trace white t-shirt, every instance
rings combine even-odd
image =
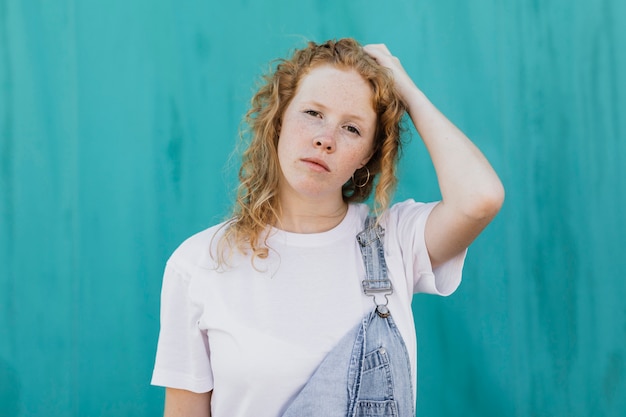
[[[368,207],[362,204],[351,204],[347,214],[339,225],[327,232],[311,234],[297,234],[274,229],[268,239],[269,255],[265,260],[256,259],[254,267],[247,256],[236,254],[226,270],[218,271],[212,255],[223,227],[217,225],[189,238],[173,253],[166,266],[162,290],[161,327],[152,384],[198,392],[213,391],[211,402],[213,417],[278,417],[333,346],[375,306],[370,298],[362,294],[361,282],[365,277],[365,268],[355,235],[363,229]],[[389,298],[389,308],[408,348],[415,382],[417,345],[411,305],[413,292],[449,295],[459,286],[465,252],[432,271],[424,240],[425,222],[435,203],[425,204],[408,200],[391,207],[383,218],[385,256],[394,292]]]

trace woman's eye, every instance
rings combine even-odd
[[[320,113],[314,110],[306,110],[305,113],[312,116],[317,117],[321,116],[320,115]]]
[[[349,132],[360,136],[360,132],[356,127],[349,125],[345,127]]]

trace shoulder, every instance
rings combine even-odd
[[[167,261],[168,265],[180,270],[186,270],[194,268],[209,269],[215,269],[217,264],[216,260],[216,252],[219,241],[225,230],[228,226],[228,222],[222,222],[197,233],[184,240],[174,251]]]
[[[437,202],[431,202],[427,203],[421,202],[417,202],[412,199],[408,199],[392,205],[381,217],[381,224],[386,228],[400,228],[421,223],[425,223],[426,219],[432,210],[437,204]]]
[[[439,202],[417,202],[411,198],[394,204],[380,215],[380,223],[383,228],[395,230],[417,225],[424,225],[428,215]],[[352,220],[360,225],[364,224],[366,217],[372,213],[368,205],[360,203],[351,204],[352,209],[348,211],[348,216],[353,216]]]
[[[363,203],[350,203],[350,207],[348,211],[346,216],[351,220],[357,221],[362,224],[370,213],[370,209],[368,205]]]
[[[401,202],[396,203],[391,206],[388,211],[392,214],[398,216],[417,214],[429,211],[438,203],[436,202],[418,202],[412,199],[408,199]]]

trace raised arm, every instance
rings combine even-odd
[[[425,233],[426,244],[433,267],[446,261],[459,253],[468,246],[497,214],[504,200],[504,189],[497,175],[485,157],[471,141],[435,107],[411,79],[402,66],[398,58],[392,55],[384,44],[364,46],[364,50],[380,64],[390,69],[394,77],[397,89],[407,104],[409,114],[433,161],[443,199],[433,210],[426,224]]]

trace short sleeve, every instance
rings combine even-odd
[[[207,392],[213,389],[213,379],[209,355],[209,348],[206,333],[199,326],[201,314],[200,308],[194,303],[189,295],[189,276],[182,272],[170,260],[165,269],[161,297],[161,311],[160,316],[161,326],[157,348],[156,360],[151,382],[152,385],[183,389],[198,393]]]
[[[452,294],[460,285],[463,267],[467,249],[436,268],[432,268],[425,241],[425,227],[428,217],[437,203],[418,203],[412,200],[407,200],[393,206],[389,213],[389,222],[394,231],[395,238],[402,254],[406,278],[413,281],[413,293],[427,293],[446,296]]]

